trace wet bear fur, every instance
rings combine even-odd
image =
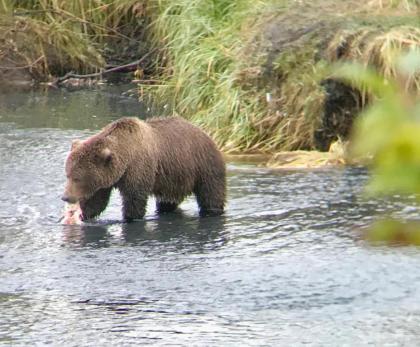
[[[96,217],[106,208],[113,188],[119,189],[122,199],[122,211],[125,221],[144,217],[148,197],[152,195],[156,197],[157,211],[161,213],[174,211],[181,202],[189,195],[194,194],[200,210],[200,215],[221,215],[224,209],[226,189],[225,164],[221,154],[210,137],[201,130],[179,117],[155,118],[144,121],[134,118],[122,118],[110,124],[97,134],[83,141],[74,140],[65,166],[67,181],[63,200],[72,203],[80,202],[84,220]]]

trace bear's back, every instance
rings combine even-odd
[[[170,186],[176,187],[177,192],[190,193],[193,188],[199,179],[204,179],[209,176],[213,177],[217,176],[221,177],[225,177],[225,164],[222,155],[213,141],[204,131],[179,117],[171,117],[167,118],[153,118],[145,121],[155,131],[155,138],[159,152],[158,175],[157,190],[166,189]]]
[[[170,117],[166,118],[151,118],[145,122],[154,129],[161,148],[173,153],[178,151],[184,155],[199,155],[204,154],[209,151],[219,152],[213,140],[203,131],[180,117]]]

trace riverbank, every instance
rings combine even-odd
[[[329,151],[304,150],[286,151],[280,151],[273,154],[225,154],[225,158],[228,162],[257,164],[260,167],[283,170],[305,170],[320,169],[338,167],[343,167],[349,165],[359,165],[363,164],[363,160],[356,160],[349,155],[348,151],[348,142],[335,142],[330,147]]]
[[[1,62],[0,81],[15,81],[14,75],[24,80],[51,82],[71,71],[88,73],[134,61],[154,50],[153,54],[126,76],[138,79],[139,98],[147,104],[154,103],[158,111],[183,116],[206,130],[226,153],[258,153],[271,154],[293,150],[315,150],[328,151],[333,142],[348,140],[355,118],[372,97],[368,92],[355,89],[334,76],[330,66],[338,62],[355,61],[374,66],[385,76],[392,77],[395,73],[392,57],[396,52],[420,48],[420,32],[415,1],[299,1],[264,1],[254,2],[249,0],[212,2],[207,0],[146,2],[119,0],[106,4],[100,1],[86,1],[83,8],[68,1],[60,5],[48,1],[36,8],[17,9],[10,6],[1,17],[4,54]],[[413,79],[413,84],[416,89],[419,80]]]
[[[384,75],[392,76],[395,71],[391,57],[397,51],[419,46],[419,33],[417,18],[413,8],[379,8],[379,2],[345,1],[292,1],[256,3],[241,1],[242,6],[231,6],[223,18],[232,18],[221,23],[217,12],[206,11],[203,15],[197,0],[194,5],[181,3],[178,14],[169,18],[161,18],[159,29],[165,33],[171,61],[170,71],[163,74],[164,82],[150,90],[157,100],[164,99],[169,105],[170,112],[186,116],[207,130],[226,152],[275,152],[287,150],[327,150],[334,141],[348,139],[354,119],[370,98],[366,92],[355,89],[335,78],[330,66],[336,63],[351,60],[373,65]]]

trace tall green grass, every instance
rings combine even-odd
[[[162,57],[166,68],[161,74],[165,79],[163,84],[152,90],[154,98],[167,101],[172,112],[189,118],[212,134],[219,144],[227,150],[249,150],[258,145],[262,140],[258,130],[253,124],[252,120],[262,110],[259,98],[253,91],[244,89],[240,82],[240,72],[254,57],[247,56],[241,49],[254,33],[252,27],[260,13],[267,7],[267,1],[234,0],[186,0],[156,2],[155,16],[152,26],[152,35],[156,45],[162,45],[166,48]]]

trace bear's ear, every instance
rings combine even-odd
[[[73,139],[71,146],[71,150],[73,150],[79,147],[80,147],[83,142],[83,141],[79,139],[75,139],[74,141]]]
[[[102,149],[99,155],[99,157],[101,160],[103,162],[107,164],[111,162],[113,155],[110,149],[106,147],[107,148]]]

